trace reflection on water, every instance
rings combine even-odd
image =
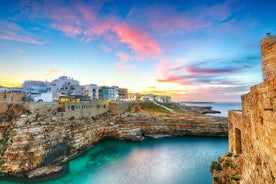
[[[70,173],[63,177],[43,183],[48,184],[57,184],[61,183],[74,184],[161,184],[186,184],[200,184],[211,183],[211,178],[209,168],[212,160],[216,160],[217,157],[227,152],[227,139],[223,138],[199,137],[179,137],[177,138],[166,138],[157,140],[148,138],[143,142],[134,142],[111,140],[107,140],[100,143],[86,153],[70,162]],[[2,182],[5,183],[15,183],[13,182]]]

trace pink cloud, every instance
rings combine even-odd
[[[240,100],[240,96],[249,90],[249,86],[248,89],[244,89],[244,86],[237,86],[235,87],[228,87],[222,88],[224,87],[207,88],[202,87],[191,91],[183,90],[183,92],[173,92],[172,95],[174,100],[179,101],[194,101],[217,102],[234,101],[239,102]]]
[[[156,65],[156,70],[157,74],[156,81],[162,83],[175,83],[180,85],[189,86],[202,86],[206,85],[217,86],[234,86],[243,85],[245,83],[232,77],[233,73],[239,72],[249,65],[242,66],[238,65],[237,66],[233,64],[235,62],[225,62],[225,60],[214,60],[210,61],[210,60],[199,63],[187,65],[179,66],[177,62],[163,58]],[[232,63],[233,65],[228,65],[228,63]],[[209,64],[212,63],[212,65]]]
[[[123,52],[120,52],[115,55],[118,56],[120,59],[120,61],[115,63],[115,67],[119,72],[124,73],[125,73],[134,68],[136,66],[133,64],[129,64],[127,63],[131,58],[132,57],[127,54]]]
[[[61,24],[53,23],[55,24],[51,24],[51,27],[63,32],[68,36],[77,36],[81,34],[82,32],[81,28],[76,26],[73,26],[69,24]]]
[[[54,29],[58,30],[64,33],[66,36],[78,38],[81,41],[86,42],[90,42],[94,39],[101,37],[109,41],[118,43],[122,44],[126,44],[138,57],[150,57],[161,52],[161,49],[157,41],[150,36],[148,32],[140,28],[131,26],[117,17],[113,15],[99,16],[98,14],[100,3],[96,3],[96,5],[75,3],[71,3],[71,5],[64,5],[55,2],[51,2],[50,10],[44,1],[44,4],[35,3],[25,7],[31,6],[33,8],[30,10],[28,9],[24,10],[30,17],[34,18],[37,16],[38,19],[46,19],[50,21],[49,26]]]
[[[0,28],[1,26],[0,33],[0,39],[7,40],[17,41],[22,42],[39,45],[43,45],[44,43],[34,38],[35,36],[31,33],[14,23],[6,21],[0,21]]]
[[[47,72],[43,75],[47,77],[51,77],[58,76],[61,72],[62,74],[63,70],[55,69],[51,69],[47,71]]]
[[[118,36],[120,40],[120,42],[128,44],[134,51],[136,53],[140,55],[147,56],[151,55],[152,54],[158,53],[161,51],[160,47],[156,41],[151,38],[150,37],[147,33],[140,30],[136,28],[131,27],[123,23],[119,22],[117,22],[112,29]]]
[[[205,75],[222,74],[231,73],[235,72],[240,71],[240,68],[236,69],[238,68],[230,69],[232,68],[226,69],[227,68],[221,69],[210,68],[208,69],[201,69],[194,67],[196,66],[187,65],[186,67],[186,71],[193,74],[201,75]]]
[[[128,64],[124,63],[126,62],[119,61],[121,62],[117,62],[115,63],[115,67],[119,72],[123,73],[127,73],[127,72],[135,67],[135,65],[131,64],[132,65]]]
[[[127,62],[130,58],[130,56],[128,54],[121,52],[117,53],[116,56],[118,56],[121,60],[123,62]]]

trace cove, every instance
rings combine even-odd
[[[216,160],[218,156],[226,153],[228,148],[227,138],[209,137],[196,137],[186,136],[184,137],[174,137],[158,139],[147,138],[142,142],[136,142],[112,140],[105,140],[98,143],[94,147],[73,160],[70,161],[69,166],[70,170],[68,174],[62,177],[44,182],[39,182],[45,184],[61,184],[65,183],[70,184],[161,184],[205,184],[212,183],[212,179],[209,170],[212,160]],[[7,182],[2,181],[2,183],[9,184],[18,182]]]

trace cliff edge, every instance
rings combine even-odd
[[[97,116],[77,118],[66,116],[56,108],[50,106],[37,104],[37,109],[34,105],[18,104],[9,105],[6,115],[11,115],[12,119],[4,119],[0,125],[0,175],[5,178],[20,179],[20,181],[37,181],[59,176],[67,172],[69,160],[76,157],[88,149],[92,148],[94,144],[103,139],[112,138],[122,140],[142,141],[145,136],[157,137],[168,136],[181,136],[185,135],[206,136],[227,136],[227,118],[221,117],[215,117],[191,113],[175,114],[141,112],[128,112],[114,116],[110,111]]]
[[[251,183],[262,184],[276,184],[276,99],[276,36],[271,36],[269,33],[261,42],[262,65],[264,82],[251,88],[249,93],[242,96],[242,112],[236,111],[229,111],[229,153],[219,159],[218,162],[213,162],[210,168],[213,178],[213,184],[247,184]]]

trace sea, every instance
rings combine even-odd
[[[212,110],[216,110],[221,112],[222,113],[211,114],[207,114],[205,115],[217,116],[228,117],[228,111],[231,110],[241,110],[241,102],[180,102],[181,105],[192,106],[211,106],[212,108]]]
[[[219,156],[221,156],[228,152],[228,139],[220,137],[201,137],[186,136],[182,137],[170,137],[158,139],[147,138],[142,142],[137,142],[113,140],[105,140],[98,143],[92,148],[69,162],[69,173],[61,177],[47,181],[37,183],[46,184],[134,184],[212,184],[212,179],[209,168],[213,160],[217,160]],[[214,110],[218,110],[222,112],[219,116],[227,116],[227,108],[236,109],[240,107],[240,103],[208,103],[207,106],[213,106]],[[2,181],[0,177],[0,184],[18,184],[24,182]],[[202,104],[192,104],[206,106],[206,103]]]

